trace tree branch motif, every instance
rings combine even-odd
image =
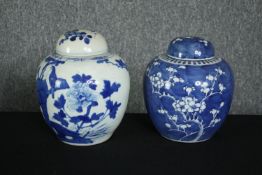
[[[122,59],[116,59],[113,61],[109,60],[108,57],[97,57],[93,58],[94,61],[95,59],[98,64],[102,64],[104,63],[113,65],[121,69],[127,69],[127,65],[125,63]]]
[[[120,102],[114,101],[111,98],[114,93],[118,92],[121,85],[115,82],[112,83],[108,80],[104,80],[104,89],[100,92],[96,92],[97,84],[96,80],[92,79],[92,75],[76,74],[72,76],[73,83],[70,87],[66,80],[61,78],[57,77],[55,67],[60,64],[64,64],[64,61],[57,60],[50,57],[46,59],[46,63],[41,66],[37,75],[37,82],[40,105],[44,116],[48,123],[62,139],[77,142],[84,138],[88,142],[92,142],[93,138],[101,137],[106,134],[108,129],[102,122],[106,118],[114,119],[121,104]],[[97,97],[95,94],[100,95],[105,102],[105,111],[98,113],[92,112],[92,108],[98,107]],[[53,116],[49,116],[47,110],[47,100],[50,95],[54,100],[54,105],[57,111]],[[66,94],[62,93],[58,98],[54,98],[57,91],[67,89]],[[76,116],[72,116],[68,114],[66,108],[70,111],[75,111],[81,115]],[[44,77],[46,70],[50,70],[49,77]]]
[[[224,102],[220,102],[220,107],[216,109],[212,109],[209,111],[211,119],[207,125],[201,118],[201,113],[206,112],[206,100],[212,96],[216,94],[222,94],[226,87],[221,83],[217,83],[218,79],[225,74],[220,67],[214,69],[215,74],[208,74],[206,77],[206,81],[195,81],[193,86],[184,86],[183,90],[186,92],[187,96],[182,97],[178,98],[168,93],[165,89],[169,89],[174,87],[179,84],[186,82],[183,78],[179,77],[176,73],[180,69],[186,69],[186,66],[180,66],[176,69],[172,67],[167,67],[165,71],[169,72],[170,77],[169,75],[168,79],[164,80],[161,72],[157,72],[153,74],[150,74],[150,69],[147,70],[147,75],[151,82],[152,86],[152,93],[158,96],[160,99],[165,97],[171,99],[173,108],[176,113],[175,115],[172,115],[162,106],[157,110],[160,115],[166,116],[168,120],[166,121],[165,126],[171,131],[178,131],[184,133],[184,136],[179,139],[182,140],[192,135],[195,135],[195,138],[191,141],[199,141],[207,128],[216,126],[221,120],[217,117],[221,108],[224,106]],[[202,99],[198,99],[191,93],[195,91],[205,94]],[[198,131],[193,131],[189,129],[194,125],[198,126]],[[160,65],[157,60],[153,63],[155,67],[156,66]],[[216,92],[215,89],[219,89]]]

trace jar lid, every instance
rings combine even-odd
[[[100,34],[96,32],[87,30],[80,30],[76,29],[76,30],[66,32],[64,35],[61,35],[57,42],[56,47],[56,53],[63,56],[69,57],[90,56],[103,54],[108,52],[108,48],[107,43],[104,37]]]
[[[173,39],[170,43],[167,51],[167,55],[172,58],[185,60],[186,59],[190,60],[201,59],[210,59],[214,57],[214,52],[215,54],[214,48],[211,42],[208,41],[198,37],[180,37]]]

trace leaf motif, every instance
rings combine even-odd
[[[75,83],[79,81],[81,81],[82,77],[81,79],[81,75],[77,74],[76,73],[73,77],[72,75],[73,82]]]
[[[75,41],[76,40],[76,36],[72,36],[70,39],[70,41]]]
[[[85,37],[84,40],[85,43],[88,44],[90,43],[90,39],[87,37]]]
[[[79,82],[80,82],[84,83],[91,79],[92,77],[89,75],[82,74],[82,76],[78,74],[74,74],[76,75],[72,76],[73,82],[76,82],[74,83]]]
[[[89,75],[82,74],[82,82],[84,83],[91,79],[91,76]]]
[[[82,106],[80,106],[75,110],[78,112],[83,112],[83,110]]]
[[[113,103],[113,101],[109,100],[106,102],[106,106],[109,111],[109,114],[110,118],[114,119],[116,116],[116,114],[118,109],[121,105],[122,104],[117,102]]]
[[[91,120],[99,120],[102,115],[103,117],[104,113],[97,113],[99,114],[93,113],[91,117]]]
[[[64,107],[66,101],[64,95],[62,95],[58,98],[59,99],[54,102],[54,106],[59,109],[65,108]]]
[[[80,115],[81,116],[72,117],[70,118],[70,122],[76,123],[80,122],[89,123],[91,122],[91,119],[90,118],[86,116]]]
[[[59,112],[54,114],[53,118],[60,122],[61,124],[67,127],[68,126],[68,122],[65,120],[66,116],[64,112],[61,110]]]
[[[127,68],[127,65],[120,59],[116,59],[118,60],[115,60],[120,68]]]
[[[104,80],[104,88],[102,92],[100,93],[103,97],[104,98],[110,97],[113,93],[118,91],[118,90],[121,85],[118,83],[113,83],[112,86],[109,80]]]
[[[70,122],[77,124],[77,123],[81,121],[80,116],[75,116],[77,117],[72,117],[70,118]]]
[[[97,85],[93,83],[90,83],[89,86],[91,89],[96,90]]]

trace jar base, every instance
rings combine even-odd
[[[184,143],[199,143],[208,141],[209,139],[202,140],[196,141],[184,141],[172,139],[162,135],[161,136],[168,140],[175,142]]]
[[[90,146],[99,144],[105,142],[111,138],[112,134],[109,134],[105,135],[105,136],[94,139],[92,139],[92,143],[77,143],[65,141],[60,139],[60,141],[66,144],[73,146]]]

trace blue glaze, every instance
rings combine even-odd
[[[152,61],[148,66],[144,80],[144,92],[147,111],[155,127],[163,137],[172,140],[182,142],[200,142],[210,139],[221,126],[225,119],[229,111],[233,95],[234,85],[234,81],[233,74],[229,66],[224,60],[220,59],[214,58],[207,62],[203,62],[203,60],[184,60],[173,58],[166,56],[159,56]],[[192,38],[193,42],[195,42],[195,38]]]
[[[119,68],[126,69],[127,69],[127,65],[120,59],[116,59],[114,62],[110,61],[107,57],[95,57],[94,59],[96,60],[98,64],[106,63],[107,64],[111,64]]]
[[[59,45],[63,44],[65,40],[75,41],[76,39],[83,40],[83,41],[85,44],[89,44],[91,40],[94,37],[91,35],[89,35],[85,32],[81,32],[77,29],[74,30],[70,31],[69,31],[64,34],[64,38],[59,41]]]
[[[56,72],[58,67],[62,64],[66,64],[67,61],[64,61],[58,58],[52,57],[47,57],[37,73],[37,91],[41,109],[45,120],[50,127],[54,130],[60,140],[74,144],[84,144],[93,143],[93,139],[102,137],[108,134],[108,128],[103,125],[96,126],[108,117],[112,120],[114,120],[117,112],[122,103],[114,100],[110,98],[121,88],[121,84],[117,82],[112,82],[106,79],[102,81],[104,87],[100,90],[97,89],[98,83],[91,75],[85,74],[79,74],[77,73],[71,76],[71,85],[68,80],[58,77]],[[54,103],[53,104],[57,111],[50,116],[50,112],[48,112],[47,103],[48,98],[53,99]],[[105,111],[101,112],[94,112],[96,108],[99,105],[98,98],[103,99],[105,106]],[[83,133],[82,129],[90,127],[90,132]],[[71,115],[66,111],[73,111],[76,115]],[[97,60],[93,59],[88,61],[96,61],[100,59],[99,57]],[[91,130],[95,128],[95,133]]]
[[[170,42],[167,52],[167,55],[178,58],[183,59],[187,58],[190,59],[202,59],[214,57],[214,49],[212,43],[210,43],[210,42],[198,37],[187,37],[183,38],[176,38]]]

